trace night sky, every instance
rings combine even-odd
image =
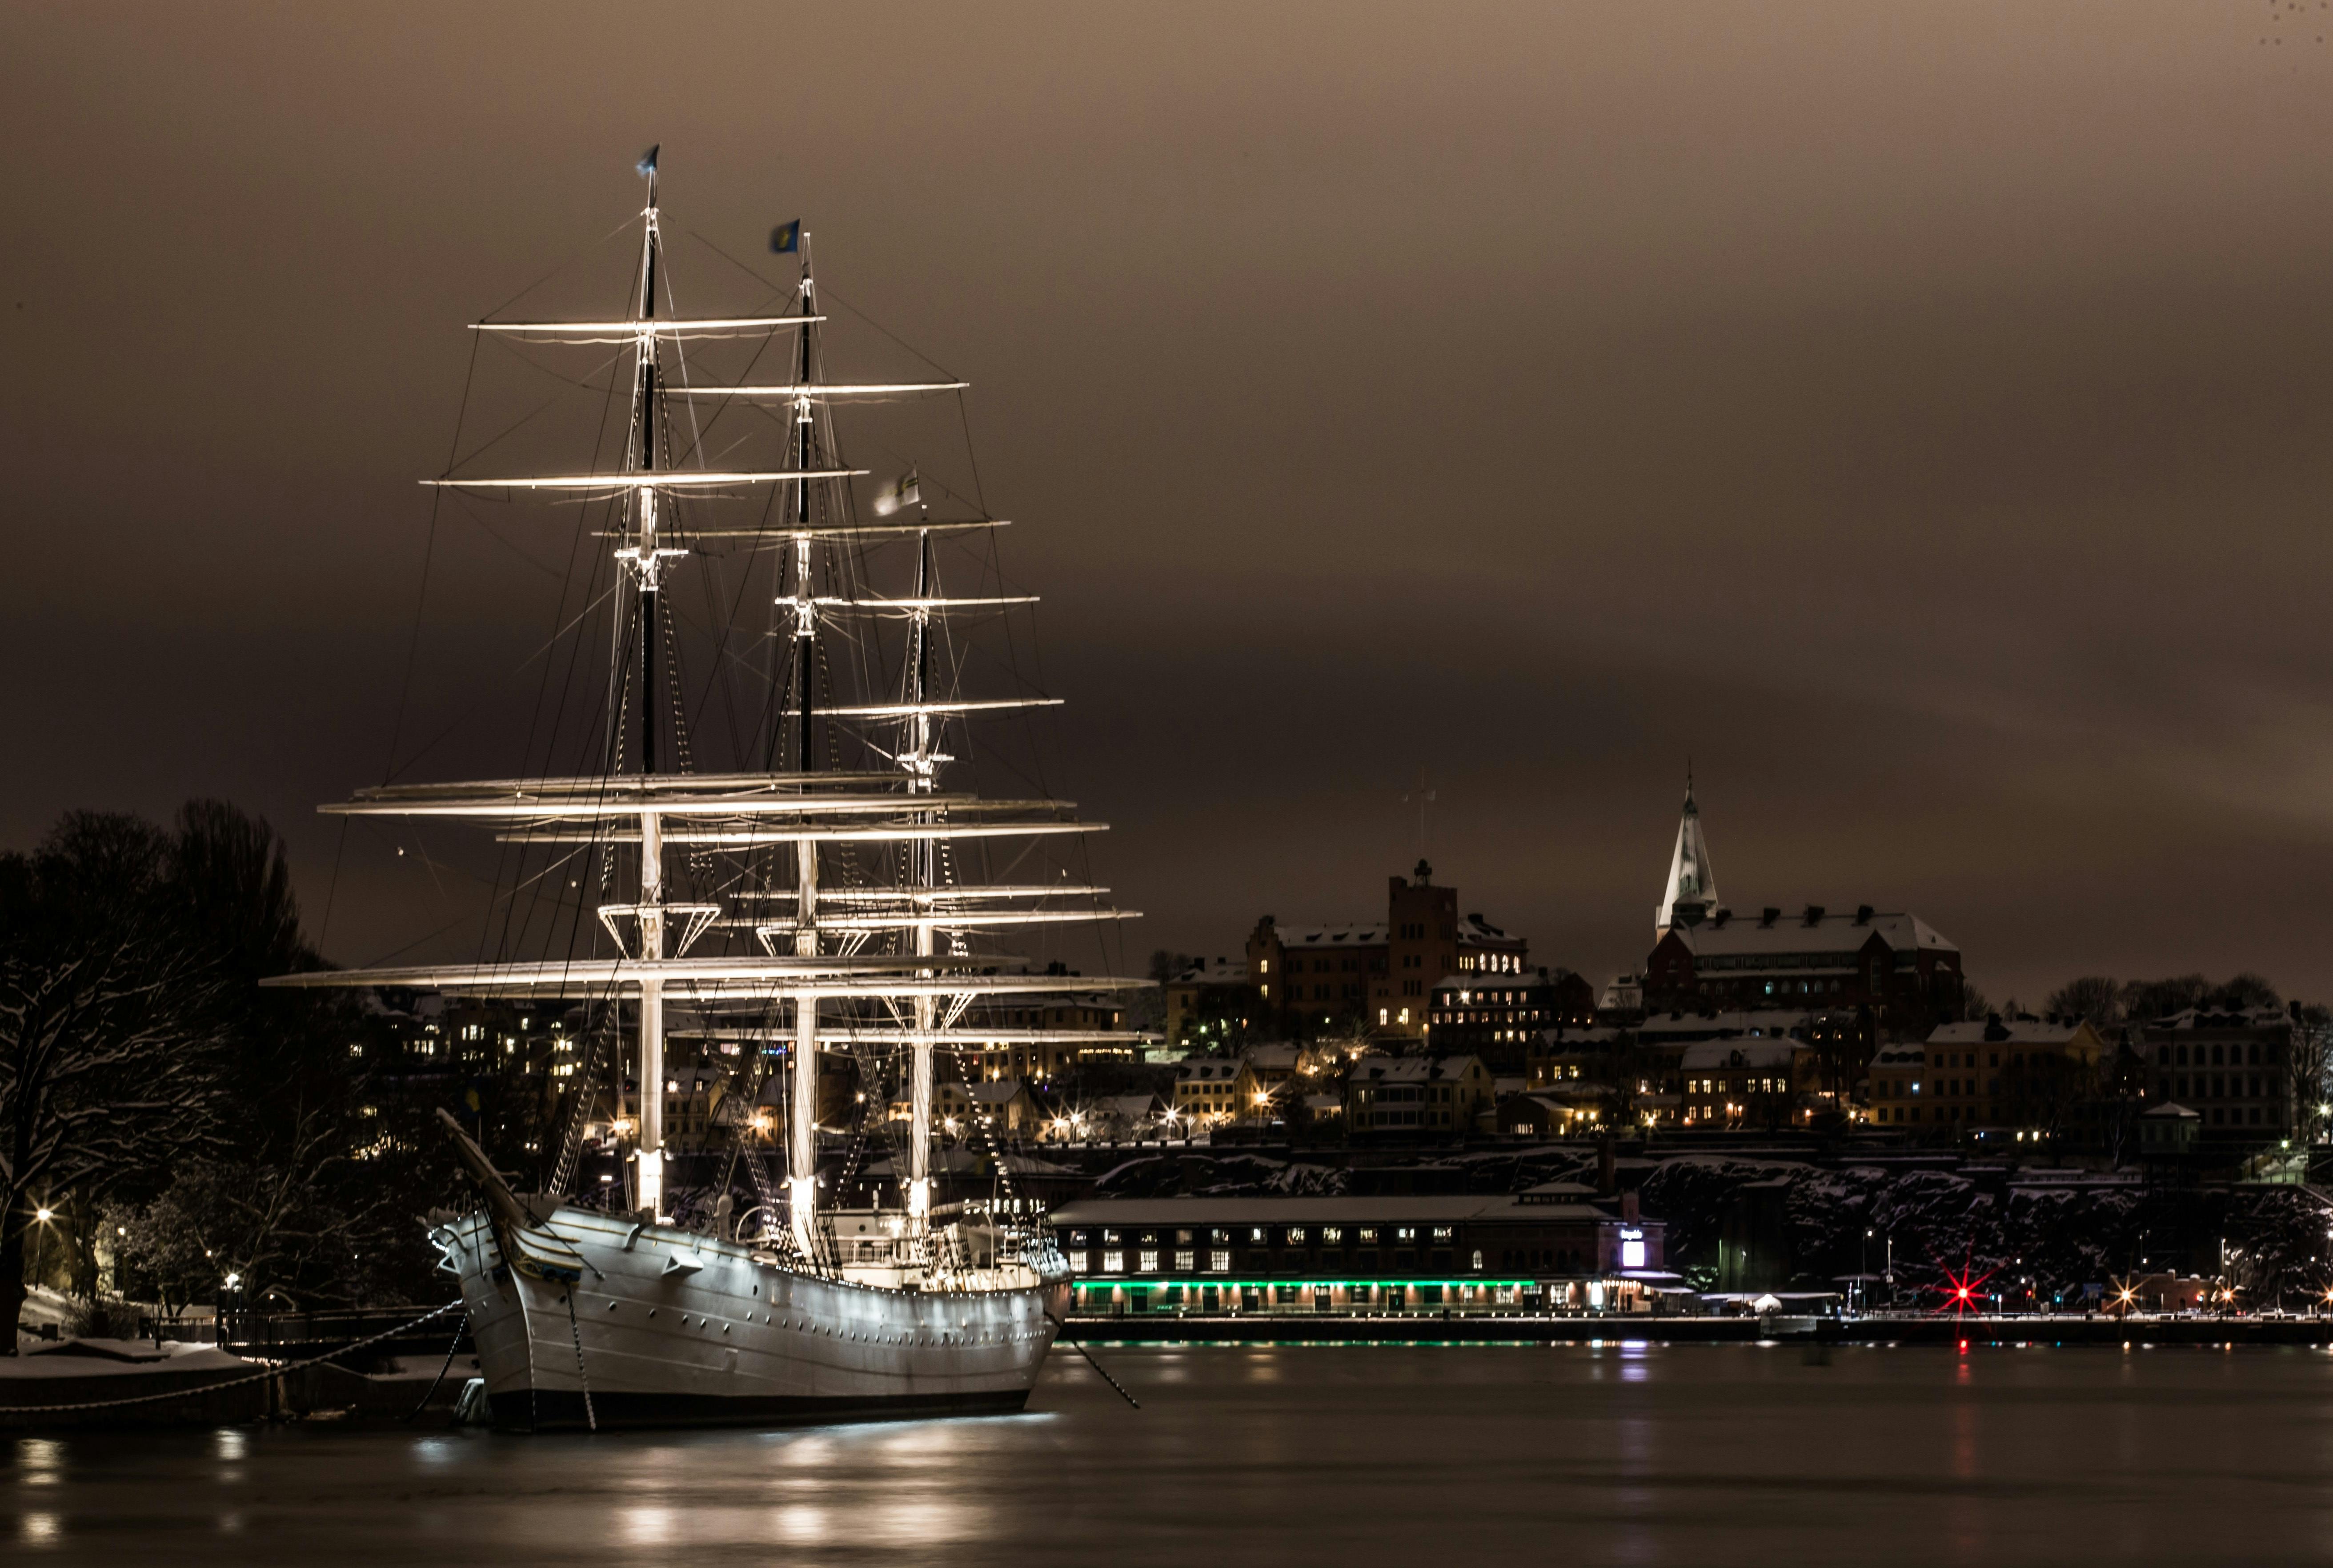
[[[204,792],[262,811],[289,837],[306,906],[341,962],[378,959],[474,894],[311,813],[384,772],[421,585],[431,476],[445,466],[479,319],[625,222],[640,201],[632,160],[660,141],[676,288],[709,310],[761,298],[715,249],[758,263],[771,224],[803,217],[833,290],[973,384],[972,434],[1011,569],[1040,593],[1044,684],[1070,702],[1050,732],[1051,782],[1112,827],[1096,868],[1146,919],[1125,944],[1234,954],[1253,921],[1381,916],[1384,878],[1417,858],[1416,774],[1437,791],[1427,854],[1474,909],[1599,980],[1643,960],[1690,756],[1727,903],[1911,908],[1959,943],[1980,988],[2033,1005],[2068,976],[2260,969],[2290,993],[2333,998],[2333,629],[2324,623],[2333,366],[2333,11],[2183,0],[1894,5],[687,6],[12,6],[0,13],[7,464],[0,844],[26,845],[68,807],[167,810]],[[560,545],[443,518],[404,748],[462,715],[464,675],[501,675],[529,645],[502,625]],[[520,745],[475,722],[409,776],[509,771]]]

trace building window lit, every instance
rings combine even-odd
[[[1105,1250],[1102,1255],[1102,1272],[1108,1274],[1121,1274],[1125,1272],[1125,1256],[1123,1250]]]
[[[1231,1267],[1231,1252],[1227,1249],[1213,1249],[1209,1255],[1209,1270],[1217,1273],[1228,1273]]]
[[[1179,1273],[1190,1273],[1195,1271],[1195,1252],[1188,1250],[1177,1250],[1175,1254],[1175,1270]]]
[[[1066,1255],[1069,1267],[1072,1272],[1082,1274],[1087,1271],[1089,1256],[1087,1251],[1081,1248],[1070,1250]]]
[[[1138,1264],[1140,1271],[1146,1273],[1157,1273],[1159,1267],[1159,1252],[1155,1249],[1144,1249],[1139,1252]]]

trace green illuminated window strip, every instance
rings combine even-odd
[[[1076,1281],[1073,1287],[1079,1291],[1132,1286],[1143,1288],[1237,1288],[1242,1289],[1288,1288],[1384,1288],[1437,1287],[1522,1288],[1538,1285],[1538,1281],[1472,1278],[1455,1280],[1435,1279],[1300,1280],[1283,1279],[1240,1280],[1219,1276],[1174,1277],[1134,1276]]]

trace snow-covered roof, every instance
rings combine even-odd
[[[1248,1047],[1243,1053],[1243,1059],[1259,1071],[1295,1071],[1301,1063],[1301,1047],[1291,1044],[1261,1044]]]
[[[1479,1066],[1474,1055],[1442,1057],[1408,1056],[1395,1058],[1372,1058],[1354,1066],[1349,1076],[1366,1082],[1420,1082],[1453,1079],[1464,1076],[1471,1066]]]
[[[1503,929],[1487,922],[1478,913],[1468,913],[1459,920],[1456,926],[1458,942],[1491,945],[1508,943],[1522,944],[1524,939],[1507,932]]]
[[[1737,1066],[1754,1068],[1789,1067],[1797,1051],[1808,1048],[1800,1042],[1785,1038],[1760,1038],[1738,1037],[1700,1041],[1686,1046],[1680,1061],[1681,1069],[1688,1072]]]
[[[1080,1199],[1054,1211],[1051,1219],[1057,1229],[1107,1226],[1119,1228],[1298,1223],[1371,1223],[1491,1221],[1535,1222],[1565,1218],[1619,1225],[1618,1216],[1587,1202],[1537,1203],[1520,1194],[1450,1194],[1323,1197],[1219,1197],[1211,1195],[1151,1199]],[[1663,1228],[1664,1221],[1648,1216],[1629,1223],[1650,1229]]]
[[[2085,1019],[2038,1018],[2026,1015],[1942,1024],[1934,1029],[1926,1039],[1929,1046],[1960,1047],[1986,1045],[2021,1047],[2061,1046],[2089,1031]]]
[[[2190,1120],[2201,1120],[2200,1113],[2174,1102],[2168,1102],[2142,1113],[2142,1119],[2152,1118]]]
[[[1533,1037],[1533,1048],[1543,1053],[1608,1049],[1619,1040],[1623,1032],[1617,1028],[1600,1026],[1589,1028],[1559,1028],[1541,1030]]]
[[[1688,1013],[1679,1017],[1657,1016],[1647,1020],[1637,1032],[1647,1043],[1746,1038],[1786,1037],[1811,1028],[1812,1014],[1803,1009],[1745,1009],[1716,1012],[1714,1016]]]
[[[1925,1041],[1899,1042],[1879,1046],[1871,1060],[1874,1066],[1918,1067],[1925,1063]]]
[[[1283,948],[1306,947],[1355,947],[1384,944],[1387,940],[1388,926],[1383,921],[1335,923],[1304,925],[1275,925],[1274,929]]]
[[[1218,1058],[1188,1058],[1177,1067],[1177,1082],[1226,1082],[1237,1077],[1243,1065],[1240,1061],[1227,1061]]]
[[[1248,982],[1248,966],[1244,961],[1234,961],[1219,959],[1196,964],[1179,972],[1167,983],[1175,985],[1229,986],[1244,985]]]
[[[2282,1009],[2271,1006],[2247,1009],[2191,1008],[2167,1017],[2148,1021],[2146,1026],[2148,1033],[2167,1032],[2275,1028],[2289,1026],[2290,1018]]]
[[[1858,907],[1835,912],[1825,906],[1809,906],[1816,912],[1810,921],[1808,910],[1779,913],[1770,924],[1761,915],[1726,910],[1694,927],[1676,926],[1671,931],[1698,959],[1721,956],[1747,956],[1775,960],[1801,955],[1810,960],[1859,953],[1876,933],[1891,950],[1900,952],[1919,950],[1958,952],[1957,946],[1912,913],[1873,911],[1867,917]]]

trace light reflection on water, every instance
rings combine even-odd
[[[2333,1554],[2333,1358],[2308,1351],[1938,1350],[1657,1345],[1618,1341],[1570,1346],[1093,1348],[1144,1404],[1131,1410],[1073,1357],[1055,1359],[1028,1416],[800,1429],[548,1437],[297,1427],[14,1439],[0,1477],[0,1560],[360,1565],[374,1563],[875,1563],[941,1557],[954,1568],[1011,1563],[1359,1565],[1564,1561],[1701,1563],[1935,1563],[2265,1561]]]

